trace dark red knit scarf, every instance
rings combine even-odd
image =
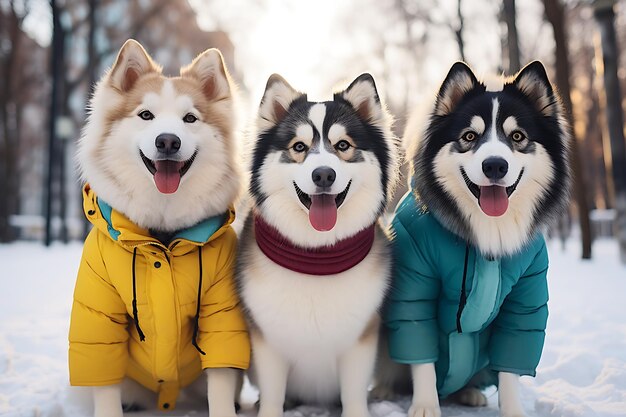
[[[335,243],[331,246],[325,246],[317,248],[304,248],[297,246],[275,228],[264,221],[261,216],[255,215],[254,220],[256,241],[262,252],[276,264],[296,272],[313,275],[329,275],[341,273],[360,263],[368,254],[373,244],[375,235],[375,228],[374,224],[350,237]]]

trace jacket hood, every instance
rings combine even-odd
[[[151,236],[149,231],[138,226],[121,213],[115,210],[103,200],[99,198],[87,183],[83,188],[83,207],[86,217],[94,226],[107,235],[114,241],[130,250],[147,244],[158,245],[172,251],[175,247],[177,252],[185,253],[205,244],[219,237],[235,219],[235,213],[232,207],[226,212],[216,216],[208,218],[188,228],[178,231],[167,248],[159,240]]]

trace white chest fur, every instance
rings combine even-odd
[[[347,271],[335,275],[315,276],[298,273],[279,266],[265,256],[252,239],[241,255],[240,281],[241,295],[252,321],[258,328],[264,340],[289,363],[290,371],[287,392],[302,398],[311,398],[317,400],[330,400],[338,395],[337,359],[341,354],[356,344],[381,305],[387,287],[390,274],[390,257],[384,236],[378,231],[372,248],[367,257],[357,265]]]

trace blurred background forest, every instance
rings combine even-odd
[[[220,48],[240,89],[243,127],[256,110],[268,75],[278,71],[295,87],[308,93],[314,99],[329,99],[333,88],[364,71],[372,73],[396,121],[395,131],[400,136],[413,109],[431,105],[434,93],[454,60],[465,60],[478,74],[513,73],[535,58],[544,61],[570,112],[575,140],[571,160],[576,176],[570,213],[550,232],[564,239],[581,239],[582,258],[591,258],[593,238],[614,237],[620,241],[622,263],[626,261],[626,148],[622,110],[626,105],[626,0],[411,0],[353,0],[345,1],[249,0],[0,0],[0,243],[23,239],[51,242],[83,238],[87,227],[82,215],[79,180],[72,157],[86,116],[86,103],[94,83],[112,63],[120,46],[128,38],[138,39],[169,74],[175,74],[197,54],[210,47]]]

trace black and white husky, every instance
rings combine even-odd
[[[237,277],[240,294],[248,316],[253,346],[253,369],[250,378],[260,389],[260,417],[282,417],[285,399],[307,402],[332,403],[341,399],[344,417],[362,417],[368,415],[367,392],[375,362],[379,325],[379,311],[390,277],[391,260],[388,239],[377,223],[392,192],[397,172],[397,143],[390,130],[391,120],[380,101],[373,78],[367,73],[353,81],[347,89],[335,94],[332,101],[312,102],[276,74],[269,78],[258,115],[258,132],[252,158],[250,190],[254,207],[241,235]]]
[[[485,254],[497,257],[518,252],[533,234],[561,214],[568,200],[569,171],[568,158],[569,131],[563,113],[561,102],[553,88],[541,63],[536,61],[526,66],[516,77],[508,80],[494,79],[484,83],[479,82],[469,67],[462,63],[455,64],[451,69],[438,94],[433,116],[428,124],[424,139],[413,159],[412,179],[421,197],[447,228],[460,236],[466,237]],[[452,123],[443,123],[444,117],[453,113],[457,114]]]
[[[489,83],[478,81],[471,69],[462,62],[453,65],[440,89],[422,138],[404,137],[412,148],[408,152],[411,163],[411,186],[419,196],[420,200],[444,227],[475,247],[487,258],[495,259],[519,253],[534,235],[565,211],[569,195],[570,173],[568,162],[569,127],[563,116],[563,108],[557,93],[553,88],[541,63],[536,61],[528,65],[513,78],[493,80]],[[378,385],[374,391],[379,398],[388,398],[393,391],[408,385],[413,374],[413,405],[409,411],[409,417],[440,416],[434,364],[429,363],[406,366],[390,364],[383,355],[377,371]],[[519,397],[518,376],[512,373],[499,372],[499,400],[502,416],[520,417],[524,415]],[[477,389],[482,383],[479,376],[452,399],[467,405],[486,405],[486,397]],[[406,133],[417,130],[410,126]]]

